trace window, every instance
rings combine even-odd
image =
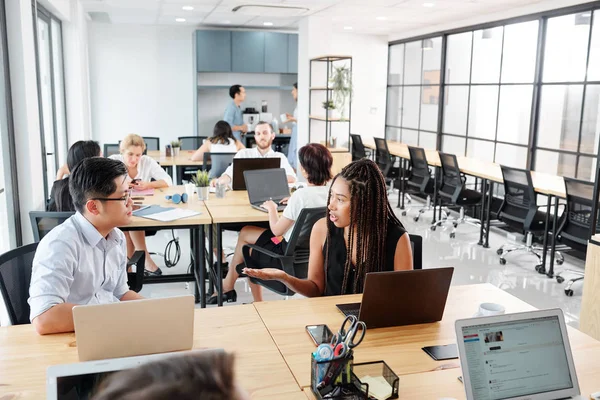
[[[22,244],[19,213],[19,206],[16,194],[17,189],[16,170],[16,163],[13,132],[11,122],[11,108],[6,39],[5,7],[4,0],[0,0],[0,95],[0,147],[3,151],[0,151],[0,255],[5,252]]]
[[[37,3],[34,19],[36,32],[36,54],[38,77],[38,96],[40,112],[42,152],[43,165],[44,169],[43,174],[46,198],[48,197],[58,169],[66,160],[67,147],[66,114],[64,91],[64,76],[62,58],[62,29],[61,22]]]

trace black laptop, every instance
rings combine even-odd
[[[286,205],[279,204],[281,200],[290,196],[285,169],[281,168],[272,169],[244,171],[244,177],[248,193],[249,200],[252,207],[261,211],[268,212],[268,210],[260,206],[266,201],[271,200],[278,204],[277,211],[282,211]]]
[[[233,169],[232,190],[245,190],[247,189],[244,176],[244,171],[280,168],[281,158],[233,158]]]
[[[436,322],[441,320],[443,315],[454,268],[449,267],[432,269],[368,273],[366,277],[363,295],[361,303],[336,304],[337,308],[346,315],[353,315],[366,324],[368,328],[378,328]]]

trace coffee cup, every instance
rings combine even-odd
[[[185,184],[185,191],[188,196],[189,199],[192,199],[193,197],[195,186],[193,183],[187,183],[189,184]]]
[[[495,303],[481,303],[478,311],[475,315],[475,317],[493,316],[497,315],[501,315],[505,313],[505,307],[499,304]]]

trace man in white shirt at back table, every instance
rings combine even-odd
[[[287,177],[288,183],[296,183],[296,175],[287,158],[283,153],[276,152],[271,148],[275,136],[269,123],[263,121],[259,121],[255,128],[255,134],[256,148],[244,149],[237,152],[234,158],[281,158],[280,167],[285,169]],[[233,177],[233,163],[226,170],[221,177],[212,181],[210,185],[215,186],[217,181],[222,184],[232,185],[231,184]]]
[[[77,213],[48,233],[39,243],[33,262],[33,269],[29,291],[30,319],[39,335],[74,331],[72,308],[77,305],[110,303],[120,301],[142,299],[139,294],[128,289],[126,264],[127,262],[125,235],[116,227],[126,225],[131,221],[133,203],[131,199],[126,166],[120,161],[98,157],[84,159],[73,171],[69,179],[69,188]]]

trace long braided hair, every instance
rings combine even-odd
[[[346,258],[342,287],[342,291],[346,290],[350,273],[352,269],[352,255],[354,251],[354,245],[356,240],[356,254],[355,277],[352,289],[354,293],[362,293],[367,272],[376,272],[384,270],[386,258],[385,246],[388,228],[388,221],[403,228],[402,224],[394,213],[387,196],[387,189],[385,179],[376,163],[368,159],[360,159],[346,166],[332,181],[332,185],[338,178],[342,178],[348,183],[350,191],[350,223]],[[332,232],[337,229],[329,217],[328,210],[327,227],[327,245],[325,264],[327,269]],[[330,191],[327,204],[331,201],[331,191]]]

